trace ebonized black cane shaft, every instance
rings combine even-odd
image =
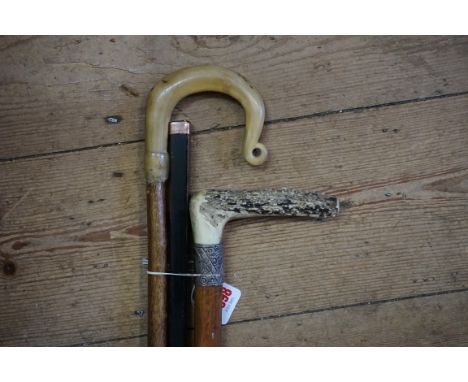
[[[190,131],[176,132],[171,131],[169,137],[170,170],[169,185],[167,195],[168,215],[168,272],[175,273],[187,273],[188,255],[190,250],[189,239],[189,216],[188,181],[190,146]],[[181,347],[187,345],[187,305],[189,301],[189,283],[186,277],[168,276],[167,281],[167,346]]]

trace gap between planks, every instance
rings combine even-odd
[[[417,115],[421,116],[425,116],[423,115],[429,113],[429,115],[425,117],[428,118],[430,123],[433,116],[430,111],[431,107],[429,106],[425,106],[428,104],[424,104],[419,106],[418,105],[417,109],[421,108],[423,109],[418,112],[421,113]],[[417,118],[413,119],[413,118],[417,116],[413,116],[412,118],[404,118],[404,119],[408,125],[412,127],[409,131],[414,132],[414,126],[411,122],[417,121]],[[408,180],[420,179],[421,174],[418,171],[418,174],[416,178],[415,175],[407,174],[404,177],[404,179]],[[366,186],[366,187],[369,186],[368,179],[366,175],[365,177],[360,180],[362,181],[357,183],[359,184],[360,183]],[[451,112],[456,111],[458,107],[458,103],[457,102],[449,109],[447,109],[447,113]],[[403,176],[400,171],[397,172],[393,175],[398,177],[395,178],[394,176],[393,180],[394,179],[398,180],[398,184],[400,184],[400,181],[403,179],[400,179],[400,176]],[[352,146],[352,142],[348,142],[350,141],[341,144],[352,148],[357,146]],[[322,148],[319,154],[324,155],[322,154],[327,152],[322,151],[327,149],[327,142],[326,140],[322,142],[324,142],[326,147],[322,150]],[[361,122],[358,118],[355,122],[355,124],[358,128],[361,124],[362,126],[362,120]],[[231,134],[228,132],[225,134],[221,134],[229,136],[232,135],[233,134],[238,135],[239,131],[233,131],[232,134]],[[351,114],[351,118],[347,117],[348,121],[346,122],[345,120],[344,123],[342,125],[343,127],[347,127],[347,123],[349,122],[349,119],[353,119],[353,117]],[[405,137],[401,138],[407,140],[410,139],[408,138],[415,139],[419,136],[418,135],[414,135],[416,136]],[[381,184],[379,181],[380,177],[379,179],[375,179],[371,184]],[[392,110],[384,112],[385,111],[381,111],[381,113],[387,113],[393,115],[393,108]],[[439,123],[438,120],[436,120],[432,123],[434,123],[434,126],[436,126],[440,125],[440,121]],[[441,101],[435,101],[434,103],[437,105],[441,103],[443,104],[444,102]],[[308,174],[310,173],[304,170],[301,170],[303,175]],[[450,105],[453,103],[450,101],[446,101],[446,106]],[[382,126],[386,126],[385,123],[386,119],[384,118],[382,122]],[[460,122],[464,123],[464,119],[461,119],[461,116],[460,119],[458,122]],[[274,136],[269,138],[273,141],[275,141],[275,140]],[[322,181],[317,182],[320,184],[325,184],[322,179]],[[366,301],[366,299],[361,299],[356,299],[357,301],[361,300],[362,301]],[[440,172],[440,171],[436,173],[438,174],[443,173],[445,174],[447,172]],[[24,163],[23,163],[18,164],[22,166],[27,165]],[[264,315],[259,315],[265,317],[269,315],[267,314],[262,314]],[[203,183],[207,181],[202,179],[200,182]],[[118,335],[113,338],[123,337],[125,336],[120,336]],[[120,150],[116,150],[120,152],[117,153],[117,155],[121,155]],[[335,302],[335,306],[339,305],[339,302]],[[284,174],[288,173],[287,168],[286,168]],[[344,152],[344,155],[348,155],[350,153]],[[453,159],[450,163],[451,167],[453,164]],[[458,126],[458,124],[454,122],[454,126]],[[462,136],[459,136],[458,139],[463,138],[463,134]],[[395,164],[396,165],[400,164],[399,163],[398,160]],[[108,338],[112,338],[112,336],[105,336]],[[88,341],[84,341],[81,343],[88,343]],[[421,128],[422,124],[421,126],[417,125],[415,126]],[[369,300],[370,300],[374,299],[370,296]],[[80,341],[78,341],[73,341],[73,343],[76,343]],[[441,142],[445,142],[442,138],[444,137],[440,138],[442,139]],[[445,168],[443,167],[442,166],[440,170],[442,170]],[[319,305],[315,307],[317,308],[316,309],[320,307],[320,305]],[[462,154],[459,151],[457,155]],[[371,113],[363,113],[366,114],[373,114]],[[379,127],[376,127],[377,130],[379,130]],[[329,166],[333,166],[329,163],[328,164]],[[283,312],[286,314],[288,314],[288,312]],[[367,196],[366,195],[366,200],[368,200]],[[276,128],[272,130],[278,130]],[[447,157],[447,159],[450,159],[450,157]],[[428,176],[427,172],[425,176]],[[400,294],[404,296],[404,293]],[[375,300],[379,300],[377,297]],[[425,167],[421,168],[424,170]],[[355,170],[359,169],[360,168],[356,168]],[[303,309],[299,311],[299,312],[304,310]],[[451,141],[449,140],[448,142],[450,143]],[[464,288],[465,286],[463,285],[462,287]],[[390,167],[387,170],[392,168]],[[455,147],[459,147],[457,146],[455,145]],[[136,167],[136,163],[134,163],[135,165]],[[390,175],[390,178],[392,178],[392,177]],[[237,142],[237,139],[233,139],[236,140]],[[463,104],[464,103],[460,104],[463,105]],[[457,116],[454,114],[453,114],[453,115]],[[305,123],[302,124],[305,125]],[[372,167],[373,166],[369,167],[372,168]],[[340,182],[336,183],[339,184],[339,183]],[[463,151],[464,153],[464,148]],[[279,149],[278,152],[280,151]],[[413,151],[415,150],[410,150]],[[281,160],[280,163],[281,165]],[[352,299],[351,302],[353,301]],[[269,312],[272,313],[274,312]]]
[[[319,112],[297,116],[274,119],[265,121],[265,125],[272,125],[278,123],[297,121],[303,119],[309,119],[345,113],[359,113],[365,111],[422,102],[468,95],[468,90],[462,92],[458,92],[446,94],[390,102],[364,106]],[[66,154],[118,146],[135,144],[144,142],[143,138],[129,141],[116,142],[93,146],[88,146],[80,148],[28,155],[9,158],[0,158],[0,163],[48,157],[50,156]],[[201,135],[241,128],[245,125],[234,125],[225,127],[216,127],[193,132],[192,135]]]
[[[320,309],[308,310],[297,312],[269,316],[235,321],[226,325],[229,326],[251,322],[263,321],[304,315],[308,315],[331,311],[335,311],[366,306],[386,304],[409,300],[414,300],[424,298],[447,295],[459,293],[468,292],[468,288],[458,289],[420,294],[411,296],[405,296],[396,298],[370,301],[336,306]],[[65,347],[69,346],[71,347],[88,346],[120,341],[142,338],[147,338],[147,333],[135,336],[119,337],[96,341],[82,343],[69,345],[65,345]]]

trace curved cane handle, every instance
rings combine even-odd
[[[167,151],[168,126],[172,112],[177,103],[183,98],[194,93],[207,91],[225,93],[236,99],[245,108],[246,122],[246,129],[243,141],[242,153],[247,162],[253,165],[260,165],[266,160],[267,150],[265,146],[258,142],[262,131],[265,114],[263,101],[259,93],[238,74],[228,69],[212,65],[205,65],[181,69],[163,78],[152,90],[147,101],[146,126],[146,141],[145,164],[146,176],[149,183],[166,181],[168,175],[169,163]]]

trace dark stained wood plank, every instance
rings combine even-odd
[[[182,67],[209,63],[223,65],[239,72],[257,87],[265,100],[268,120],[302,116],[316,113],[468,91],[468,39],[464,37],[390,37],[226,36],[150,36],[87,36],[81,36],[36,37],[1,37],[0,42],[0,146],[1,158],[19,157],[143,139],[145,99],[153,84],[164,75]],[[197,131],[242,124],[244,117],[241,108],[235,103],[217,95],[203,95],[186,98],[177,108],[174,119],[189,118]],[[123,117],[120,123],[112,125],[105,123],[105,117],[115,115]]]
[[[366,302],[466,288],[468,284],[467,188],[468,180],[468,95],[385,108],[270,124],[266,130],[265,141],[272,155],[264,168],[251,168],[239,158],[240,129],[198,135],[194,137],[192,191],[210,187],[257,188],[288,186],[306,190],[334,192],[340,195],[347,206],[339,218],[322,223],[293,220],[258,220],[229,223],[225,236],[227,281],[242,289],[243,297],[232,317],[233,322]],[[139,336],[146,333],[145,317],[137,313],[146,307],[146,278],[141,261],[146,255],[146,232],[145,190],[142,167],[143,144],[138,143],[1,163],[0,193],[0,262],[17,266],[14,275],[0,274],[0,344],[5,345],[57,345],[84,344]]]

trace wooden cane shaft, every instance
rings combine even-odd
[[[221,334],[221,316],[222,312],[221,308],[222,288],[220,285],[215,287],[196,287],[195,292],[194,335],[194,345],[199,347],[206,346],[221,346],[222,337]]]
[[[148,270],[155,272],[166,272],[166,254],[167,248],[164,199],[165,201],[165,190],[164,183],[160,182],[147,184],[147,207],[148,229]],[[148,346],[166,346],[166,277],[162,276],[150,276],[148,278]]]

